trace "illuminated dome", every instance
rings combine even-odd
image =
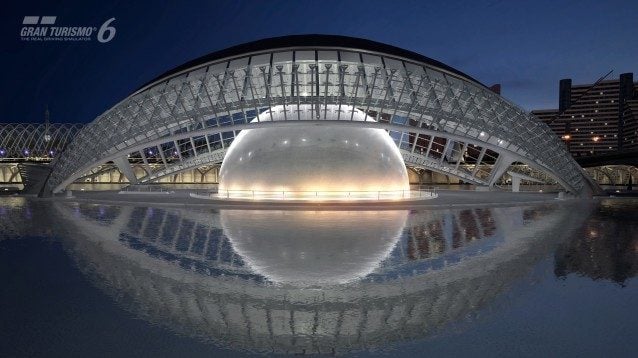
[[[286,196],[320,195],[330,193],[337,195],[350,193],[351,197],[376,196],[380,190],[384,196],[400,197],[404,191],[409,192],[408,174],[402,157],[395,143],[384,129],[341,127],[336,128],[328,125],[309,124],[292,126],[243,130],[232,143],[224,159],[220,170],[219,183],[220,195],[236,197],[257,193],[262,195],[286,193]],[[266,121],[316,120],[317,112],[309,105],[302,105],[297,112],[297,106],[289,106],[284,114],[284,106],[277,106],[260,114],[252,123]],[[356,121],[374,121],[371,117],[353,107],[321,106],[318,120],[331,120],[346,117]]]
[[[274,282],[296,286],[316,286],[341,284],[354,281],[372,273],[391,252],[399,239],[407,219],[408,211],[313,211],[237,210],[220,210],[220,218],[224,233],[229,239],[234,249],[253,270]]]

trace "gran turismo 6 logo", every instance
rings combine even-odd
[[[111,25],[115,20],[115,18],[111,18],[105,21],[100,27],[84,26],[56,26],[57,16],[25,16],[23,20],[20,35],[22,41],[38,42],[45,41],[90,41],[95,37],[99,43],[107,43],[115,37],[116,29]]]

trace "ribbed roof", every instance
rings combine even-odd
[[[176,67],[158,76],[141,87],[142,88],[178,73],[204,64],[227,58],[238,57],[244,54],[264,52],[279,49],[306,47],[311,48],[326,48],[360,50],[386,54],[390,56],[402,58],[436,67],[464,78],[483,86],[483,84],[458,70],[438,61],[414,52],[390,45],[365,39],[337,35],[307,34],[268,38],[256,41],[245,43],[207,54]]]

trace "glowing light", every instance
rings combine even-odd
[[[591,139],[595,142],[598,142],[600,139],[600,137],[596,136]]]
[[[218,196],[224,198],[298,200],[328,200],[383,199],[390,200],[407,198],[411,195],[406,167],[397,146],[386,131],[381,129],[307,125],[301,124],[289,127],[250,129],[241,131],[230,146],[220,169]],[[283,106],[277,106],[259,115],[253,122],[275,121],[284,120]],[[310,105],[301,105],[298,113],[302,120],[315,120]],[[325,120],[335,120],[339,113],[339,107],[328,105]],[[362,122],[366,116],[364,112],[354,109],[353,120]],[[337,143],[355,143],[355,146],[341,146]],[[365,140],[366,146],[357,145]],[[308,147],[305,143],[318,143]]]
[[[361,279],[377,269],[380,263],[389,256],[400,237],[408,217],[409,211],[392,210],[387,212],[367,211],[306,211],[296,210],[290,211],[268,210],[220,210],[221,225],[233,248],[250,268],[273,282],[302,287],[341,284]],[[317,234],[307,235],[309,231]],[[250,217],[249,223],[245,220]]]
[[[571,136],[568,134],[564,135],[563,134],[562,139],[568,140],[571,139]]]

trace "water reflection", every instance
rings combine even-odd
[[[376,269],[383,260],[387,258],[399,239],[408,215],[408,211],[330,211],[230,210],[220,210],[220,220],[225,236],[229,238],[235,252],[239,254],[255,272],[274,282],[302,286],[343,284],[366,276]]]
[[[635,277],[638,272],[638,222],[636,222],[636,200],[625,200],[623,201],[606,201],[601,204],[597,214],[589,220],[571,239],[560,245],[555,255],[555,274],[559,277],[564,277],[570,273],[574,273],[589,277],[595,280],[604,279],[623,285],[628,278]]]
[[[221,345],[260,352],[333,353],[387,346],[391,343],[421,338],[484,307],[531,269],[538,260],[553,251],[561,236],[577,229],[585,218],[582,211],[559,205],[423,211],[347,212],[221,211],[149,207],[111,206],[52,202],[36,205],[43,214],[42,219],[54,221],[65,246],[79,268],[89,279],[126,309],[150,322]],[[27,219],[21,207],[22,222],[32,225],[36,218]]]

